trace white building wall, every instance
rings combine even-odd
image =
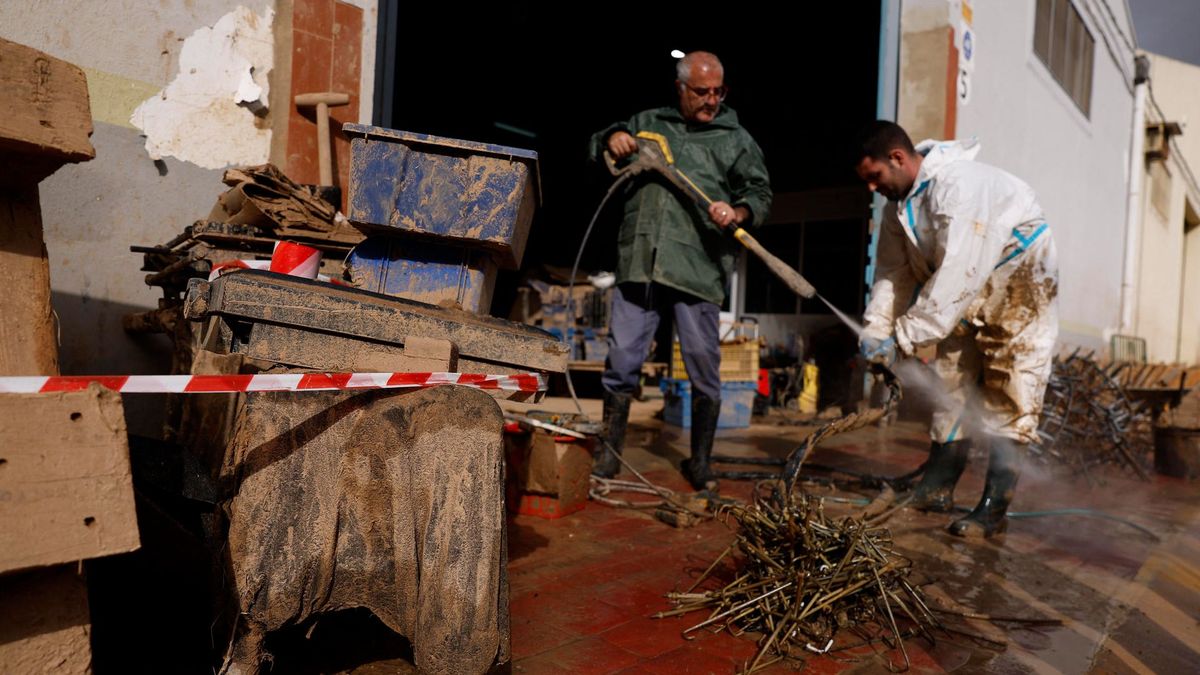
[[[1150,53],[1150,86],[1157,106],[1147,103],[1146,124],[1165,121],[1179,123],[1184,133],[1175,137],[1170,157],[1166,161],[1156,160],[1148,162],[1141,207],[1141,230],[1138,274],[1136,284],[1138,302],[1134,310],[1135,334],[1146,339],[1148,358],[1153,361],[1200,363],[1200,227],[1187,228],[1188,221],[1195,223],[1200,206],[1200,187],[1195,185],[1194,167],[1200,166],[1200,67]]]
[[[957,106],[957,134],[959,138],[979,137],[982,148],[979,159],[1002,168],[1027,181],[1035,190],[1053,231],[1059,252],[1061,332],[1060,342],[1102,348],[1118,326],[1126,212],[1128,160],[1133,117],[1132,71],[1134,54],[1117,32],[1133,39],[1122,0],[1075,0],[1096,41],[1090,117],[1083,114],[1032,50],[1036,0],[976,0],[972,3],[976,53],[970,100]]]

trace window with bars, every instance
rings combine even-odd
[[[1078,11],[1070,0],[1037,0],[1034,41],[1034,51],[1085,116],[1090,116],[1090,102],[1091,98],[1095,41]]]

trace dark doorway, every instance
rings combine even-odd
[[[395,57],[380,50],[382,77],[392,79],[391,118],[376,120],[382,126],[538,150],[544,203],[536,218],[523,265],[570,265],[584,229],[607,184],[607,173],[584,162],[590,134],[645,108],[675,104],[673,50],[712,50],[722,58],[731,92],[726,102],[764,149],[776,193],[855,185],[846,148],[856,129],[875,117],[879,20],[877,3],[827,3],[808,20],[795,20],[795,9],[769,3],[642,4],[618,7],[602,3],[496,2],[411,3],[383,0],[381,35],[391,35]],[[611,268],[615,256],[613,208],[591,240],[584,269]],[[500,282],[492,312],[505,315],[515,279]],[[795,237],[768,237],[790,243]]]

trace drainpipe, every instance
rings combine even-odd
[[[1120,334],[1132,335],[1134,331],[1138,264],[1142,203],[1141,196],[1144,180],[1145,108],[1150,64],[1145,54],[1135,57],[1134,101],[1132,131],[1130,146],[1129,183],[1125,232],[1125,251],[1121,292]]]

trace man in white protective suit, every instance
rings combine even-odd
[[[905,131],[893,122],[877,121],[864,130],[859,140],[857,172],[870,189],[889,199],[880,229],[875,279],[860,346],[867,360],[891,365],[899,355],[911,356],[918,347],[936,343],[935,369],[945,386],[932,418],[930,455],[911,502],[923,510],[946,512],[953,508],[953,491],[967,464],[970,434],[990,450],[984,493],[974,511],[949,525],[952,535],[988,537],[1003,532],[1026,446],[1034,442],[1058,332],[1056,248],[1032,189],[1023,181],[1000,169],[973,160],[979,149],[975,140],[913,143]]]

